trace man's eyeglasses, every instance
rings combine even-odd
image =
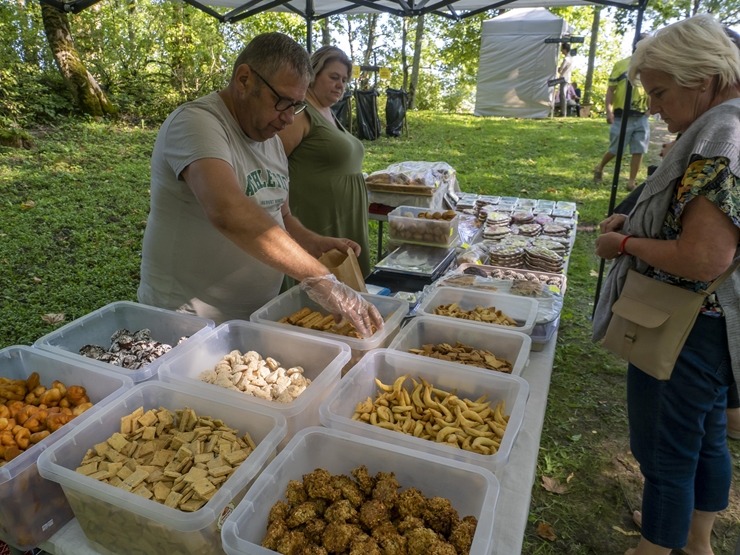
[[[306,101],[295,101],[292,99],[281,96],[270,84],[269,82],[250,66],[252,72],[260,78],[263,82],[272,92],[277,98],[277,100],[274,107],[276,111],[283,112],[292,109],[292,113],[295,115],[299,114],[304,111],[307,105]]]

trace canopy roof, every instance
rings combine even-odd
[[[431,13],[454,19],[460,19],[493,9],[502,9],[536,7],[580,6],[596,4],[621,8],[638,9],[645,4],[647,0],[183,0],[187,3],[211,15],[224,22],[235,22],[266,11],[290,12],[300,15],[309,22],[338,14],[383,12],[401,16],[414,16]],[[39,0],[67,12],[77,13],[101,0]]]

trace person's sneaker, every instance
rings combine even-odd
[[[594,168],[593,173],[593,178],[594,182],[602,182],[603,178],[603,170],[598,168]]]

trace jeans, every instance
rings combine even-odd
[[[695,324],[680,355],[670,379],[665,381],[656,380],[630,363],[628,368],[627,391],[631,449],[645,478],[642,507],[642,536],[656,545],[674,549],[685,547],[693,509],[712,512],[727,508],[731,479],[731,461],[726,438],[726,404],[728,387],[733,380],[724,319],[700,315]]]

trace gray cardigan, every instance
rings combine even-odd
[[[659,167],[649,178],[634,208],[627,218],[622,231],[637,237],[662,238],[662,230],[666,214],[675,195],[675,184],[684,174],[692,154],[707,158],[723,156],[730,160],[730,171],[740,179],[740,98],[725,102],[705,112],[681,136]],[[650,268],[644,261],[625,254],[614,260],[607,274],[594,315],[593,328],[593,340],[598,341],[603,338],[611,318],[611,307],[618,297],[629,269],[633,268],[644,274]],[[739,268],[718,287],[717,297],[724,311],[733,370],[737,387],[740,392],[740,270]],[[734,258],[740,256],[739,247]]]

